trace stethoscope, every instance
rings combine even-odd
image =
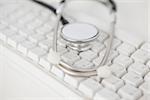
[[[101,75],[105,77],[106,76],[111,73],[110,72],[107,68],[104,68],[107,66],[105,66],[110,53],[113,40],[115,31],[116,17],[116,5],[114,1],[112,0],[94,0],[97,1],[99,3],[103,4],[106,7],[110,9],[110,15],[113,17],[110,23],[111,29],[111,33],[109,37],[108,45],[107,45],[105,53],[103,58],[98,66],[91,68],[80,68],[74,67],[61,59],[61,57],[58,51],[58,37],[59,37],[68,43],[66,45],[70,48],[79,52],[85,51],[90,49],[90,43],[97,39],[99,36],[101,30],[99,29],[94,25],[88,23],[80,22],[69,23],[63,16],[64,9],[65,9],[68,3],[72,1],[73,0],[62,0],[60,3],[59,7],[55,10],[52,6],[45,5],[43,2],[42,6],[43,5],[50,9],[55,13],[57,18],[56,21],[56,25],[54,29],[53,40],[53,44],[52,49],[49,50],[48,58],[49,62],[53,64],[60,69],[66,73],[73,76],[86,77],[98,75],[99,76]],[[60,24],[63,24],[63,28],[62,26],[60,30]]]

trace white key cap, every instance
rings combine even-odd
[[[123,43],[122,45],[117,48],[117,49],[119,52],[120,53],[124,55],[129,56],[136,50],[135,47],[127,43]]]
[[[121,77],[126,73],[126,68],[120,65],[116,64],[112,64],[110,67],[110,69],[113,75],[120,78]]]
[[[23,42],[18,45],[18,50],[25,55],[26,55],[30,48],[31,49],[35,47],[37,45],[29,41],[25,41]]]
[[[119,89],[118,93],[124,98],[128,100],[136,100],[140,97],[141,97],[142,94],[140,90],[128,84],[126,85],[120,89]]]
[[[40,12],[41,16],[47,17],[51,16],[52,12],[48,10],[44,9],[43,8]]]
[[[93,63],[88,61],[84,59],[82,59],[80,60],[76,62],[75,62],[73,66],[77,68],[91,68],[95,67]]]
[[[148,61],[146,65],[149,67],[150,70],[150,61]]]
[[[94,52],[90,50],[80,53],[81,58],[83,58],[89,61],[91,61],[98,56],[97,55],[95,52]]]
[[[144,78],[145,81],[150,81],[150,72],[146,74]]]
[[[97,66],[100,64],[103,58],[103,56],[100,56],[96,58],[93,60],[93,63]]]
[[[120,30],[116,30],[116,37],[123,41],[128,43],[136,47],[137,48],[139,48],[144,41],[140,38],[136,37],[131,33],[127,32],[124,32]]]
[[[23,37],[25,36],[15,35],[11,37],[8,37],[7,43],[11,46],[15,48],[17,48],[18,44],[22,42],[27,38]]]
[[[145,63],[146,62],[150,59],[150,55],[149,57],[148,52],[144,51],[139,49],[139,50],[136,51],[131,57],[137,62]]]
[[[43,56],[45,57],[41,57],[39,63],[46,71],[50,71],[51,67],[51,65],[47,59],[47,56]]]
[[[51,32],[53,29],[52,25],[50,28],[49,26],[45,24],[45,25],[42,26],[36,29],[36,32],[40,34],[45,34]]]
[[[104,44],[98,42],[98,41],[96,43],[95,41],[92,45],[93,47],[92,48],[92,52],[93,50],[96,54],[97,53],[101,51],[105,48]]]
[[[134,72],[139,75],[143,77],[145,74],[149,72],[149,68],[143,64],[139,63],[135,63],[131,65],[128,69],[128,71]]]
[[[10,29],[11,28],[8,28],[6,29],[1,32],[0,33],[0,39],[5,42],[6,42],[8,37],[15,35],[17,33],[15,31]]]
[[[107,78],[111,76],[112,74],[108,66],[106,65],[100,67],[96,70],[97,74],[97,78],[96,78],[98,82],[105,78]]]
[[[0,31],[5,28],[6,28],[6,24],[5,24],[1,22],[0,23]]]
[[[27,28],[31,30],[33,30],[42,25],[42,23],[39,19],[35,19],[35,20],[29,23],[28,22]]]
[[[149,100],[150,96],[150,95],[145,95],[144,93],[144,97],[143,95],[139,100]]]
[[[114,58],[115,58],[120,54],[116,51],[112,50],[110,53],[109,58],[108,56],[107,64],[111,64]]]
[[[66,74],[64,78],[64,81],[71,85],[75,88],[79,88],[78,87],[80,83],[81,82],[85,79],[82,77],[74,77]]]
[[[97,67],[101,62],[105,54],[106,50],[107,49],[103,49],[101,52],[100,51],[98,55],[100,55],[94,59],[93,62]]]
[[[143,81],[143,78],[135,73],[131,72],[133,73],[129,72],[121,78],[128,84],[130,84],[136,87],[140,85]]]
[[[102,87],[99,83],[92,79],[88,78],[87,80],[81,82],[79,86],[79,90],[89,97],[92,98],[96,92],[98,90],[102,88]]]
[[[75,61],[81,60],[80,59],[79,55],[76,54],[72,52],[68,52],[61,56],[62,60],[65,61],[65,62],[70,64],[71,66],[74,62],[75,64]]]
[[[106,50],[107,49],[103,49],[100,53],[99,51],[99,56],[94,59],[93,62],[96,66],[100,64],[105,54]],[[111,64],[113,59],[118,56],[118,52],[117,52],[113,50],[110,52],[110,54],[107,61],[107,65],[110,65]]]
[[[115,38],[113,41],[112,46],[113,51],[115,49],[120,45],[121,45],[121,41],[120,40]],[[104,42],[104,43],[107,48],[108,44],[109,39]]]
[[[145,94],[146,94],[150,95],[150,80],[148,83],[147,81],[145,82],[139,87],[144,93]]]
[[[31,11],[30,13],[26,14],[27,15],[23,17],[18,20],[18,24],[19,23],[23,25],[31,21],[35,18],[36,14],[35,16]]]
[[[41,57],[45,55],[46,53],[46,51],[38,47],[35,48],[30,50],[29,49],[28,56],[28,57],[35,61],[36,62],[38,62],[40,58]]]
[[[52,47],[52,40],[48,39],[44,40],[39,42],[39,46],[47,51],[48,49],[49,51],[50,47]]]
[[[148,42],[146,43],[144,43],[141,48],[141,49],[146,51],[150,53],[150,43]]]
[[[13,24],[9,25],[10,28],[16,31],[18,31],[23,28],[24,28],[24,26],[19,24],[20,23],[11,23]]]
[[[109,36],[109,35],[103,32],[100,32],[100,34],[98,38],[98,39],[101,43],[105,41]]]
[[[119,55],[114,61],[114,63],[118,64],[126,68],[131,64],[133,63],[133,60],[132,59],[128,57],[123,55]]]
[[[58,49],[59,54],[62,55],[68,52],[68,51],[65,47],[61,46],[59,46]]]
[[[25,28],[21,28],[19,31],[20,34],[27,37],[32,35],[36,33],[32,30],[27,29]]]
[[[8,23],[14,23],[19,19],[22,17],[23,17],[23,14],[24,16],[26,12],[27,14],[27,8],[25,13],[25,10],[22,9],[22,10],[17,11],[12,14],[9,16],[8,17],[8,21],[9,19]],[[29,9],[28,8],[28,10],[29,10]]]
[[[107,88],[112,89],[110,90],[116,91],[124,85],[124,84],[123,80],[120,79],[114,76],[111,76],[111,77],[104,79],[103,78],[102,84]]]
[[[57,67],[56,66],[52,66],[51,72],[54,74],[58,77],[62,79],[63,79],[65,75],[63,71]]]
[[[29,35],[29,40],[35,43],[41,42],[40,41],[45,39],[46,38],[42,35],[37,34],[30,36]]]
[[[66,44],[68,44],[66,41],[61,38],[59,38],[58,41],[58,45],[63,46],[61,47],[66,47]]]
[[[94,100],[120,100],[120,99],[119,95],[118,95],[114,92],[106,88],[102,88],[104,89],[99,90],[94,97]]]

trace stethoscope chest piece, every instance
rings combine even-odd
[[[111,31],[109,37],[109,38],[105,51],[104,55],[103,55],[99,64],[95,66],[93,63],[92,67],[87,67],[85,62],[82,62],[86,65],[81,65],[84,67],[79,67],[69,63],[63,59],[63,55],[60,54],[58,48],[58,43],[57,45],[58,39],[63,39],[65,44],[65,50],[66,48],[68,52],[73,51],[77,51],[77,55],[75,54],[77,56],[82,60],[82,57],[79,57],[81,53],[82,53],[87,50],[89,50],[90,51],[94,42],[94,41],[99,42],[100,42],[97,38],[101,36],[101,32],[105,32],[99,29],[95,26],[94,25],[82,22],[78,22],[63,24],[63,26],[60,30],[60,20],[62,19],[63,11],[67,4],[70,0],[62,0],[61,4],[58,8],[56,13],[57,13],[56,27],[54,29],[53,39],[53,43],[52,47],[49,51],[48,57],[48,61],[52,64],[59,68],[66,73],[70,75],[82,77],[86,77],[98,75],[98,77],[104,78],[110,75],[110,71],[106,67],[108,58],[110,53],[113,40],[115,31],[116,17],[116,7],[115,3],[111,0],[107,0],[104,2],[100,2],[99,0],[95,0],[103,4],[108,8],[110,8],[110,12],[111,16],[113,13],[113,21],[112,19],[110,23]],[[87,62],[92,63],[92,62],[87,61]],[[75,57],[73,56],[71,55],[71,57]]]
[[[90,42],[94,41],[99,35],[99,32],[97,27],[93,25],[87,23],[77,22],[75,23],[71,23],[66,25],[62,28],[60,36],[66,41],[69,43],[67,46],[75,50],[82,51],[88,50],[91,46],[90,47]]]

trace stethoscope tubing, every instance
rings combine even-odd
[[[109,6],[110,7],[111,5],[111,12],[109,13],[113,14],[114,19],[112,20],[111,25],[111,33],[109,38],[110,38],[108,42],[108,45],[107,45],[105,54],[101,62],[97,67],[90,69],[82,69],[78,68],[78,69],[73,67],[69,65],[65,62],[61,60],[60,59],[60,63],[58,65],[54,65],[57,67],[64,71],[64,72],[73,76],[82,77],[86,77],[93,76],[97,75],[96,69],[101,66],[105,65],[107,62],[107,60],[111,51],[111,49],[114,37],[115,31],[115,25],[117,20],[116,15],[116,13],[117,9],[114,1],[112,0],[108,0],[108,1],[105,5],[105,6]],[[62,0],[60,3],[60,5],[57,10],[53,7],[42,2],[35,0],[31,0],[33,1],[44,6],[54,12],[54,15],[55,13],[57,18],[56,20],[56,24],[54,30],[53,41],[53,45],[52,47],[53,51],[57,53],[58,51],[57,49],[58,31],[61,23],[62,24],[64,25],[69,23],[69,21],[68,21],[62,16],[63,14],[63,12],[66,6],[67,3],[68,5],[68,0]],[[99,2],[101,1],[95,0]]]

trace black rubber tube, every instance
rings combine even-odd
[[[43,6],[44,7],[50,10],[55,14],[56,14],[56,8],[55,8],[52,6],[41,1],[35,0],[30,0],[32,1]],[[62,15],[61,20],[62,24],[64,25],[69,23]],[[64,2],[65,2],[65,0],[61,1]]]

